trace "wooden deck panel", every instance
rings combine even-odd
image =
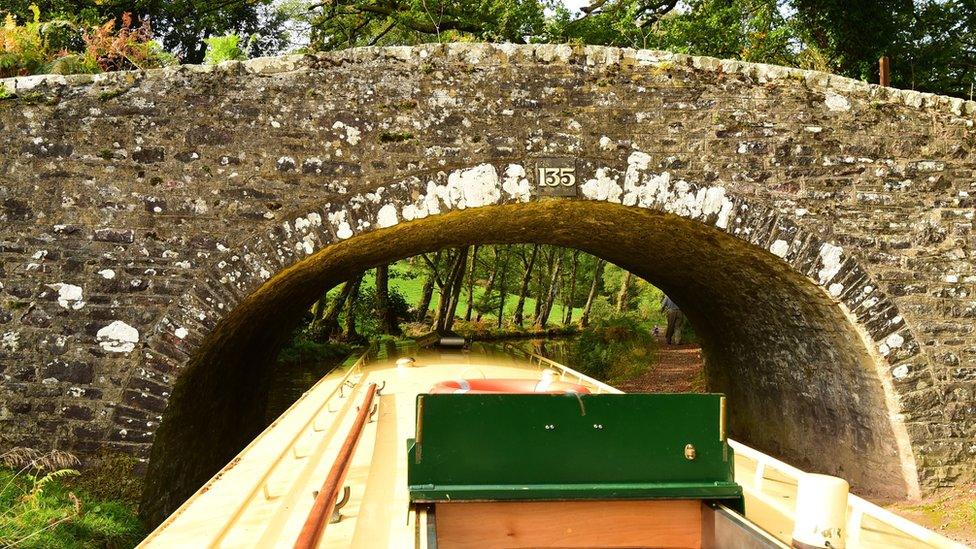
[[[700,500],[635,501],[607,501],[440,503],[435,505],[438,549],[479,549],[545,547],[571,548],[624,547],[695,548],[701,547],[702,520]]]

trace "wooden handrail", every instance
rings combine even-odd
[[[366,395],[353,424],[326,479],[317,495],[310,512],[299,536],[294,546],[295,549],[311,549],[317,546],[324,532],[336,504],[336,499],[352,462],[352,458],[370,414],[372,403],[377,391],[377,383],[370,383],[367,390]]]

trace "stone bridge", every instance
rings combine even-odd
[[[236,453],[259,429],[270,366],[282,339],[321,292],[367,267],[442,247],[476,243],[537,242],[576,247],[615,262],[663,288],[683,307],[704,342],[708,388],[729,394],[733,436],[802,467],[843,475],[863,492],[902,496],[974,478],[976,467],[976,335],[974,199],[976,103],[880,87],[822,73],[657,52],[594,47],[452,44],[405,48],[379,48],[142,72],[7,79],[0,114],[0,444],[63,448],[89,458],[120,451],[146,460],[145,516],[157,521]],[[571,185],[539,185],[560,178]]]

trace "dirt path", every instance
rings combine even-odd
[[[632,379],[616,385],[625,392],[662,392],[666,393],[689,392],[702,392],[704,388],[702,380],[702,362],[700,348],[695,344],[667,345],[662,344],[656,354],[657,361],[642,374]]]
[[[972,547],[976,547],[976,483],[949,488],[940,489],[915,502],[899,502],[884,504],[885,508],[941,534]]]

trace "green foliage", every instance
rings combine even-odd
[[[580,331],[569,352],[569,363],[581,372],[609,383],[613,383],[632,378],[644,371],[653,361],[658,344],[648,332],[643,322],[636,313],[614,313],[594,320],[588,327]]]
[[[661,19],[657,27],[650,46],[685,53],[785,65],[797,65],[797,52],[794,29],[783,17],[778,0],[690,0],[688,11]]]
[[[241,36],[234,34],[228,34],[223,36],[206,38],[204,41],[207,46],[204,63],[212,65],[227,61],[242,60],[247,59],[247,55],[239,46]]]
[[[72,19],[58,18],[43,20],[41,10],[35,5],[30,5],[31,18],[20,25],[12,13],[7,13],[0,31],[0,77],[4,77],[46,73],[72,74],[117,70],[156,68],[174,63],[175,59],[152,39],[152,32],[146,19],[138,27],[129,13],[122,14],[118,26],[114,18],[97,25],[89,25]]]
[[[142,478],[135,470],[139,462],[135,457],[120,453],[105,452],[101,454],[90,463],[83,475],[74,481],[74,486],[97,499],[114,501],[129,505],[133,508],[139,504],[143,485]]]
[[[309,21],[312,31],[310,47],[320,50],[331,50],[365,45],[416,44],[428,42],[480,41],[505,42],[524,42],[526,36],[539,34],[545,22],[545,4],[538,0],[411,0],[407,1],[337,0],[317,5]]]
[[[72,455],[56,451],[43,453],[23,448],[16,448],[0,455],[3,464],[0,468],[0,547],[14,546],[29,548],[132,547],[143,537],[143,528],[136,517],[134,507],[120,502],[100,500],[83,490],[73,490],[66,480],[79,475],[78,471],[62,466],[78,462]]]
[[[0,83],[0,100],[6,99],[11,97],[13,95],[12,94],[7,88],[4,84]]]
[[[56,40],[52,40],[57,31],[72,27],[69,22],[62,20],[42,22],[40,10],[35,5],[30,6],[31,18],[23,24],[18,24],[14,16],[8,13],[4,19],[3,25],[0,29],[0,77],[27,75],[48,72],[51,62],[60,55]]]
[[[375,285],[368,286],[364,284],[360,291],[356,309],[357,329],[360,334],[368,340],[381,335],[377,311],[377,305]],[[389,306],[395,318],[402,320],[408,318],[410,308],[403,294],[394,286],[390,284],[389,291]]]
[[[279,364],[307,364],[336,358],[348,355],[352,348],[341,343],[317,341],[309,329],[308,324],[305,324],[298,329],[294,331],[290,340],[279,353],[277,359]]]
[[[206,48],[204,38],[229,34],[248,36],[259,33],[255,40],[248,43],[250,56],[276,53],[282,50],[295,38],[288,28],[288,20],[307,10],[309,2],[305,0],[294,0],[286,7],[273,0],[228,1],[224,0],[141,0],[137,2],[126,0],[4,0],[0,5],[0,15],[6,10],[22,21],[31,19],[30,4],[35,2],[43,13],[77,22],[86,28],[98,25],[112,18],[119,22],[124,13],[129,12],[137,23],[152,21],[155,37],[163,49],[186,63],[199,63],[203,61]]]

